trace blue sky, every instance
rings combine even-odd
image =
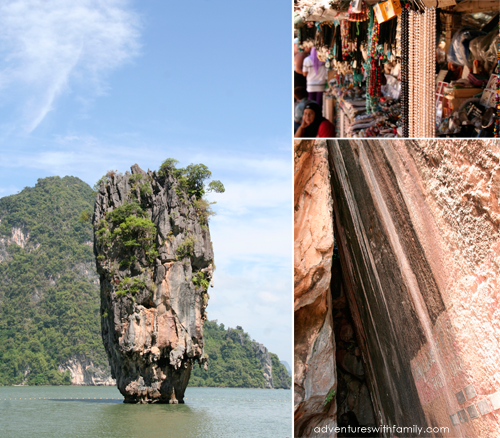
[[[125,171],[136,162],[144,169],[157,169],[165,158],[176,158],[182,167],[191,163],[203,163],[225,184],[226,193],[211,195],[217,214],[210,225],[217,267],[207,315],[231,327],[241,325],[250,335],[291,364],[292,359],[292,172],[290,91],[291,87],[291,3],[285,0],[248,2],[195,0],[188,3],[163,0],[78,0],[5,0],[0,5],[0,197],[14,194],[44,177],[74,175],[92,185],[109,169]]]

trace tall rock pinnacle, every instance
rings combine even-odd
[[[212,277],[213,254],[206,212],[201,201],[191,196],[172,172],[145,172],[136,165],[123,175],[110,172],[102,181],[97,192],[93,220],[95,236],[94,242],[97,270],[100,276],[102,337],[119,390],[129,403],[182,403],[192,367],[196,362],[206,367],[203,343],[203,322],[206,318],[205,310],[208,300],[207,290]]]

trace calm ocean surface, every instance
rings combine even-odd
[[[121,403],[123,399],[116,387],[65,387],[0,387],[0,437],[5,438],[43,437],[52,438],[82,438],[86,437],[133,438],[177,437],[182,438],[216,437],[245,438],[283,438],[292,436],[292,407],[291,390],[246,389],[226,388],[187,388],[185,404],[173,405],[134,405]]]

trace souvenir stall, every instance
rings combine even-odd
[[[463,136],[470,137],[499,135],[495,127],[498,123],[498,1],[448,0],[387,0],[382,2],[369,0],[298,0],[295,4],[295,27],[300,49],[314,45],[318,58],[328,70],[328,80],[323,101],[323,115],[336,125],[336,137],[408,137]]]

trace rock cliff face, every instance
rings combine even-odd
[[[10,259],[9,255],[7,251],[8,245],[15,244],[23,248],[27,245],[26,244],[29,239],[29,231],[25,234],[22,229],[17,227],[13,227],[11,232],[12,234],[10,238],[0,237],[0,263],[5,260],[9,260]]]
[[[330,183],[330,175],[326,142],[303,141],[296,143],[294,178],[294,278],[294,299],[295,331],[294,362],[294,390],[295,432],[296,436],[310,436],[316,427],[336,427],[336,401],[324,406],[325,400],[330,391],[335,391],[337,383],[335,361],[335,342],[334,338],[330,286],[332,271],[332,259],[334,246],[332,206]]]
[[[266,382],[266,388],[270,389],[274,388],[273,384],[272,371],[272,364],[271,357],[268,350],[264,345],[257,342],[252,343],[253,350],[254,348],[255,355],[260,362],[262,369],[264,378]]]
[[[182,402],[193,364],[197,362],[206,366],[203,344],[203,322],[206,318],[205,310],[208,299],[207,289],[212,276],[213,254],[208,227],[194,198],[189,198],[173,175],[160,176],[157,172],[144,171],[136,165],[123,175],[113,175],[100,185],[96,200],[93,220],[95,232],[94,246],[101,289],[102,336],[116,383],[126,402],[154,402],[173,403]]]
[[[326,148],[331,174],[331,200],[323,197],[324,209],[333,206],[333,225],[340,258],[342,282],[352,321],[340,322],[339,339],[348,340],[353,329],[360,355],[364,374],[374,407],[376,423],[400,427],[449,428],[428,433],[431,437],[496,437],[500,428],[500,219],[500,145],[492,141],[328,141]],[[360,371],[353,358],[346,362],[349,353],[337,353],[338,370],[348,368],[355,374]],[[322,308],[319,301],[302,320],[314,320]],[[309,352],[314,346],[312,337],[303,343]],[[342,294],[332,300],[335,313],[337,300],[342,300]],[[311,167],[306,167],[303,175],[311,175]],[[306,332],[297,322],[295,331]],[[306,380],[315,370],[305,370]],[[327,352],[333,348],[331,344],[323,347]],[[324,222],[323,216],[316,215],[318,222]],[[306,393],[304,403],[313,398]],[[318,149],[323,143],[318,142],[312,147]],[[305,336],[296,334],[296,342]]]
[[[110,376],[109,367],[102,367],[94,364],[93,361],[85,356],[77,355],[69,359],[59,366],[59,371],[62,372],[69,371],[71,375],[71,385],[108,386],[115,386],[117,382]]]

